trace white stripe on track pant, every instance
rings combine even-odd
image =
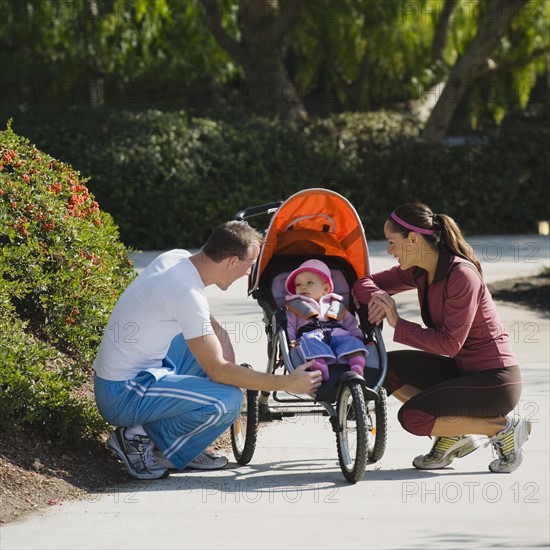
[[[133,379],[120,382],[114,382],[95,377],[95,395],[99,411],[106,421],[116,426],[131,426],[141,424],[156,446],[177,468],[183,468],[229,427],[239,415],[242,407],[243,393],[240,388],[210,381],[187,347],[183,336],[177,336],[173,341],[163,366],[173,366],[173,374],[169,374],[158,380],[148,371],[141,372]]]

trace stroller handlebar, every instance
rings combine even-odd
[[[284,201],[277,201],[250,207],[243,209],[235,214],[235,220],[239,221],[243,221],[251,217],[262,214],[272,214],[282,205]]]

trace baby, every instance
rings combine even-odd
[[[288,333],[292,345],[297,345],[297,349],[304,361],[315,360],[310,369],[321,371],[323,381],[329,378],[328,362],[348,363],[351,370],[362,376],[364,371],[366,357],[368,352],[363,341],[363,335],[355,317],[348,311],[341,296],[333,292],[334,287],[329,268],[323,261],[312,259],[303,263],[288,276],[285,285],[287,293],[285,305],[287,309]]]

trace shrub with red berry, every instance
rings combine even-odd
[[[111,310],[120,294],[135,275],[127,250],[119,240],[117,228],[109,214],[101,211],[86,185],[86,180],[69,166],[36,149],[25,139],[15,134],[9,125],[0,135],[0,328],[3,340],[0,355],[0,430],[27,424],[44,426],[50,433],[66,438],[85,435],[101,429],[102,423],[97,414],[89,391],[84,391],[91,378],[90,368]]]

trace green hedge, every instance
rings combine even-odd
[[[14,114],[14,127],[51,153],[65,159],[91,178],[90,187],[102,207],[113,215],[125,243],[133,247],[160,249],[176,246],[198,246],[205,240],[211,227],[231,217],[243,207],[285,198],[302,188],[327,187],[344,194],[358,210],[370,238],[382,238],[383,219],[399,203],[414,200],[426,201],[435,210],[453,215],[467,233],[533,233],[538,219],[548,217],[549,141],[548,108],[511,115],[501,127],[486,131],[481,144],[456,147],[428,144],[419,139],[419,127],[407,116],[387,111],[365,114],[343,114],[302,123],[261,118],[236,110],[196,117],[186,112],[75,109],[60,113],[36,111]]]
[[[70,166],[37,149],[9,128],[0,133],[0,331],[2,338],[0,353],[0,429],[11,430],[25,425],[38,426],[51,435],[68,441],[98,433],[106,427],[95,408],[91,391],[91,365],[111,310],[120,294],[135,275],[126,249],[119,240],[118,231],[110,215],[100,211],[83,178]]]

